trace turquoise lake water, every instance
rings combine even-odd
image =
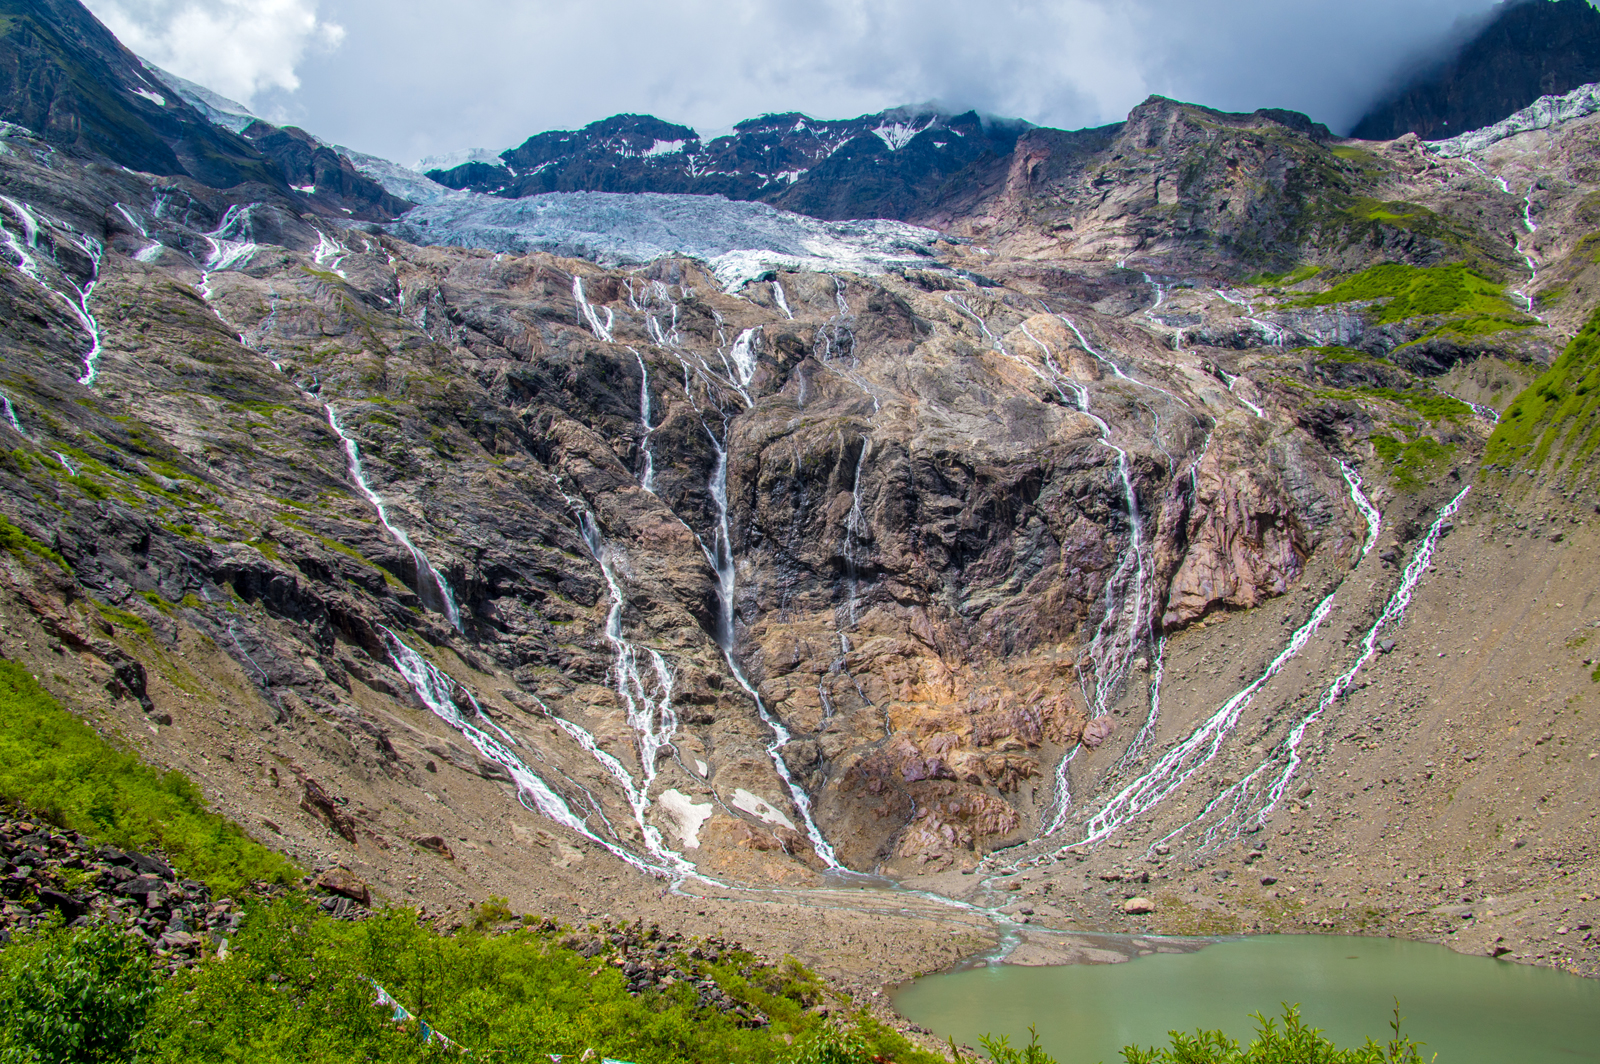
[[[1344,1047],[1385,1040],[1397,997],[1406,1035],[1427,1044],[1424,1060],[1437,1052],[1439,1064],[1583,1064],[1600,1061],[1600,981],[1488,958],[1461,955],[1441,946],[1390,939],[1310,936],[1263,936],[1217,942],[1191,953],[1153,954],[1120,964],[1047,967],[995,966],[929,976],[897,992],[893,1002],[902,1015],[944,1037],[976,1047],[980,1034],[1008,1035],[1013,1045],[1027,1043],[1029,1024],[1036,1026],[1042,1045],[1062,1064],[1120,1064],[1125,1044],[1166,1045],[1168,1030],[1221,1029],[1245,1044],[1255,1031],[1250,1013],[1280,1014],[1282,1002],[1299,1003],[1303,1017]]]

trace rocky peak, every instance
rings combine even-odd
[[[1393,95],[1376,106],[1355,125],[1351,136],[1372,140],[1390,140],[1410,131],[1428,140],[1450,138],[1504,119],[1542,96],[1564,94],[1583,85],[1600,80],[1600,14],[1588,0],[1510,0],[1497,5],[1492,18],[1470,38],[1425,65]]]

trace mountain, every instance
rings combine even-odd
[[[511,198],[561,191],[645,192],[711,194],[738,200],[756,200],[823,219],[878,218],[909,220],[932,213],[942,200],[1002,178],[1018,139],[1032,127],[1017,120],[986,119],[973,112],[950,116],[933,110],[902,108],[850,120],[822,121],[797,113],[766,115],[738,123],[730,134],[703,142],[695,130],[646,115],[617,115],[577,130],[540,133],[489,161],[477,160],[427,174],[443,185]]]
[[[906,192],[908,221],[816,218],[769,203],[666,191],[460,191],[202,99],[253,156],[315,176],[325,150],[421,203],[392,222],[315,209],[316,194],[117,167],[89,144],[53,148],[50,122],[0,131],[0,651],[105,734],[196,779],[214,808],[316,874],[341,867],[383,899],[459,909],[492,896],[571,925],[621,917],[794,953],[861,994],[1007,940],[1033,962],[1100,956],[1070,931],[1387,933],[1600,973],[1600,958],[1571,931],[1600,917],[1590,788],[1600,736],[1595,663],[1600,489],[1592,459],[1600,429],[1599,118],[1576,102],[1460,155],[1428,150],[1413,137],[1355,144],[1289,111],[1232,114],[1155,96],[1101,130],[991,132],[937,116],[892,147],[877,125],[848,131],[781,193],[826,194],[820,174],[837,165],[838,205]],[[547,141],[493,171],[510,181],[544,165],[586,181],[646,179],[657,161],[687,180],[682,128],[629,118],[580,142]],[[956,128],[989,140],[953,178],[872,181],[920,140],[948,166]],[[786,115],[760,136],[805,136]]]
[[[1427,64],[1402,89],[1376,106],[1356,124],[1350,135],[1367,140],[1390,140],[1410,131],[1427,140],[1445,139],[1500,121],[1543,96],[1564,94],[1600,79],[1600,14],[1588,0],[1507,0],[1496,7],[1494,17],[1477,33],[1446,56]]]

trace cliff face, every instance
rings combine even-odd
[[[1512,409],[1494,468],[1546,483],[1508,426],[1551,423],[1580,382],[1564,368],[1537,410],[1511,402],[1593,313],[1594,118],[1463,161],[1426,155],[1412,138],[1373,147],[1339,144],[1295,114],[1229,115],[1157,98],[1095,135],[1019,134],[999,180],[965,195],[920,257],[887,268],[746,271],[725,289],[705,262],[668,254],[628,269],[545,253],[507,254],[399,239],[408,227],[333,223],[295,199],[80,161],[13,127],[0,157],[1,515],[4,648],[93,721],[202,780],[223,810],[310,863],[344,862],[393,897],[511,893],[521,904],[592,910],[626,883],[696,871],[730,884],[808,883],[830,867],[897,875],[1043,866],[1141,838],[1156,858],[1202,861],[1305,806],[1306,790],[1381,763],[1366,717],[1413,728],[1429,663],[1411,646],[1404,712],[1351,686],[1353,654],[1379,664],[1413,600],[1444,580],[1462,633],[1505,603],[1429,569],[1433,551],[1464,565],[1454,522],[1513,520],[1497,511],[1446,508],[1474,478],[1498,411]],[[322,179],[317,144],[268,128],[254,134]],[[1592,502],[1580,465],[1564,472],[1562,507]],[[1453,745],[1499,735],[1498,713],[1486,708]]]
[[[1426,140],[1444,139],[1497,122],[1545,95],[1559,95],[1600,79],[1600,15],[1587,0],[1518,0],[1501,3],[1488,23],[1456,51],[1424,67],[1393,96],[1374,107],[1352,130],[1351,136],[1371,140],[1391,140],[1411,131]]]

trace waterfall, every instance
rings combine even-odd
[[[1163,635],[1156,644],[1156,657],[1149,692],[1149,708],[1146,721],[1119,760],[1114,771],[1133,765],[1153,742],[1160,715],[1160,691],[1164,676],[1165,656],[1167,638]]]
[[[734,678],[754,702],[760,719],[772,731],[773,741],[766,747],[769,757],[784,784],[803,823],[815,853],[830,869],[842,868],[833,849],[815,823],[810,798],[794,780],[782,755],[782,749],[792,740],[792,736],[780,721],[770,713],[758,693],[748,680],[733,653],[736,574],[732,553],[728,516],[727,485],[728,448],[707,430],[717,457],[709,487],[719,515],[710,549],[701,540],[701,546],[718,578],[719,610],[717,640]]]
[[[582,277],[574,274],[573,281],[573,294],[582,315],[597,338],[609,343],[615,342],[612,331],[615,321],[613,312],[610,307],[605,307],[605,320],[603,324],[594,306],[586,299]]]
[[[1169,751],[1146,773],[1131,783],[1104,805],[1085,825],[1085,836],[1078,844],[1091,844],[1105,838],[1133,818],[1145,812],[1180,788],[1193,774],[1210,762],[1220,753],[1222,745],[1257,692],[1300,652],[1331,611],[1335,597],[1331,593],[1320,602],[1308,621],[1294,633],[1289,643],[1255,680],[1231,697],[1206,721],[1183,741]]]
[[[18,435],[26,438],[26,434],[16,412],[11,398],[4,393],[0,393],[0,405],[3,409],[7,420]]]
[[[648,372],[644,361],[638,351],[629,346],[628,351],[634,354],[641,372],[640,399],[640,421],[645,433],[640,443],[644,464],[644,469],[640,479],[641,488],[654,494],[654,474],[653,456],[650,446],[650,438],[657,427],[650,424],[651,408]]]
[[[115,209],[136,229],[141,237],[150,242],[147,246],[138,251],[134,256],[135,260],[144,263],[153,262],[163,248],[162,244],[151,237],[146,227],[136,219],[126,207],[119,202],[114,205]]]
[[[641,872],[661,876],[666,872],[598,835],[573,812],[564,799],[533,772],[504,744],[462,716],[454,698],[458,689],[480,719],[488,720],[469,690],[459,685],[408,646],[390,629],[380,625],[392,662],[425,706],[437,717],[461,735],[486,759],[504,768],[514,781],[519,800],[530,809],[594,842]]]
[[[38,262],[32,252],[38,250],[38,236],[42,227],[39,219],[28,206],[6,196],[0,196],[0,200],[16,215],[24,230],[23,240],[19,240],[0,220],[0,236],[18,257],[18,269],[43,289],[64,303],[90,338],[91,346],[84,356],[84,371],[78,382],[89,388],[96,379],[102,344],[98,323],[89,310],[89,299],[99,280],[99,272],[104,250],[100,242],[85,234],[78,233],[63,223],[45,215],[53,240],[59,237],[68,240],[91,261],[90,279],[82,287],[57,263],[53,263],[62,281],[72,289],[73,295],[69,296],[53,287],[41,276]]]
[[[1382,525],[1381,514],[1363,492],[1363,482],[1358,473],[1341,459],[1339,463],[1341,472],[1349,487],[1351,499],[1366,520],[1368,532],[1362,552],[1363,557],[1369,554],[1379,537]]]
[[[665,846],[660,831],[648,822],[649,790],[656,777],[656,759],[663,750],[670,749],[678,722],[671,700],[674,678],[662,655],[654,649],[647,650],[655,680],[654,698],[639,667],[639,651],[623,637],[621,617],[627,603],[609,551],[592,513],[569,498],[577,514],[581,536],[604,575],[611,602],[603,632],[614,651],[614,686],[624,707],[628,722],[635,735],[641,778],[637,783],[619,762],[599,749],[597,744],[580,742],[608,769],[624,791],[650,854],[678,872],[692,871],[693,866]]]
[[[857,600],[859,587],[858,560],[854,552],[866,525],[860,502],[860,484],[862,471],[870,453],[871,441],[866,435],[861,435],[861,448],[855,468],[851,494],[852,502],[845,523],[846,538],[845,547],[845,558],[850,586],[849,613],[852,629],[857,623]]]
[[[789,320],[794,320],[794,315],[787,301],[784,290],[780,281],[775,278],[772,283],[775,302]]]
[[[350,249],[336,239],[330,237],[319,228],[318,232],[319,242],[312,254],[313,262],[319,266],[327,266],[329,270],[341,278],[346,278],[346,274],[340,267],[340,262],[351,253]]]
[[[406,533],[390,521],[386,506],[381,497],[370,487],[364,475],[358,445],[342,428],[333,405],[327,404],[325,408],[329,425],[342,442],[346,454],[349,474],[360,492],[375,509],[380,522],[393,538],[411,553],[417,572],[418,591],[425,604],[442,612],[457,631],[463,631],[461,618],[451,590],[445,578],[435,569],[421,549],[414,545]],[[430,589],[437,595],[437,604],[429,604]]]
[[[947,293],[946,301],[975,320],[996,351],[1020,363],[1054,387],[1058,395],[1092,420],[1100,432],[1099,442],[1113,452],[1129,523],[1129,542],[1107,580],[1104,595],[1104,613],[1087,650],[1090,668],[1078,670],[1084,698],[1093,716],[1103,716],[1126,677],[1132,658],[1147,639],[1154,599],[1149,588],[1152,564],[1144,537],[1143,522],[1127,450],[1110,441],[1110,425],[1090,411],[1088,389],[1064,376],[1047,346],[1023,326],[1022,332],[1042,351],[1048,375],[1039,371],[1032,363],[1013,355],[959,294]],[[1054,797],[1043,813],[1044,835],[1054,834],[1064,826],[1071,807],[1069,765],[1079,750],[1076,746],[1056,766]],[[1139,385],[1091,346],[1075,325],[1063,315],[1059,318],[1068,325],[1088,354],[1110,367],[1120,379]],[[1085,672],[1094,676],[1092,691]]]
[[[1403,573],[1399,584],[1362,640],[1356,660],[1327,687],[1313,710],[1298,721],[1285,739],[1255,770],[1212,800],[1198,816],[1157,842],[1163,842],[1209,818],[1213,818],[1200,848],[1207,851],[1241,834],[1251,823],[1262,824],[1281,801],[1287,787],[1301,763],[1300,747],[1307,729],[1332,705],[1346,696],[1358,672],[1376,655],[1381,632],[1402,622],[1416,588],[1429,567],[1446,522],[1456,514],[1470,490],[1468,486],[1437,512],[1436,518]]]
[[[1237,392],[1236,385],[1241,376],[1231,375],[1219,368],[1217,373],[1220,373],[1229,392],[1241,403],[1249,409],[1256,418],[1264,420],[1266,416],[1261,408]]]
[[[202,268],[204,273],[241,268],[249,261],[259,249],[253,238],[252,213],[259,203],[253,203],[246,206],[233,205],[228,208],[216,229],[201,235],[211,246],[211,252]]]

